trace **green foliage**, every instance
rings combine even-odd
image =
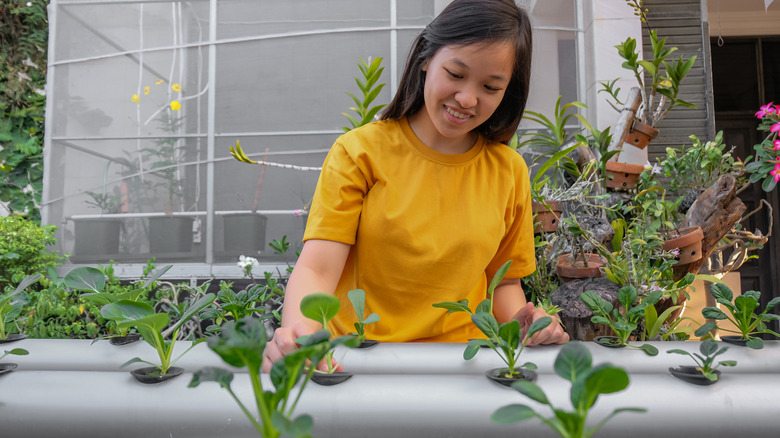
[[[0,361],[4,358],[9,355],[18,355],[20,356],[29,354],[29,351],[26,350],[21,348],[13,348],[15,349],[8,350],[4,350],[4,354],[0,355]]]
[[[302,315],[321,324],[325,333],[329,334],[326,328],[328,322],[336,316],[340,308],[340,300],[333,295],[324,293],[316,293],[305,296],[301,301],[300,308]],[[343,344],[352,347],[359,345],[360,342],[357,337],[350,335],[346,335],[330,340],[333,347]],[[334,351],[331,349],[323,356],[328,368],[327,373],[331,374],[335,372],[333,357]],[[310,342],[309,338],[315,335],[304,336],[296,340],[299,344],[306,342]]]
[[[224,323],[231,320],[236,321],[248,316],[253,316],[263,320],[273,319],[276,323],[281,323],[281,316],[279,312],[284,293],[277,279],[273,278],[271,273],[265,272],[266,280],[265,284],[254,284],[236,293],[233,289],[233,282],[220,281],[220,288],[215,301],[201,312],[201,319],[214,321],[206,330],[209,333],[215,333],[219,331]]]
[[[26,277],[13,291],[5,294],[0,294],[0,340],[7,340],[8,330],[11,325],[16,323],[22,311],[23,306],[26,302],[26,298],[22,291],[40,278],[40,274]]]
[[[721,331],[739,334],[741,338],[747,341],[747,347],[754,349],[762,349],[764,345],[763,341],[757,334],[770,334],[776,337],[780,337],[780,333],[775,332],[766,327],[767,322],[780,320],[780,315],[769,313],[772,309],[780,303],[780,297],[773,298],[761,313],[757,312],[760,298],[760,292],[753,290],[748,291],[734,298],[731,290],[723,282],[711,285],[711,294],[721,306],[726,308],[729,313],[727,314],[717,307],[706,307],[701,311],[705,319],[722,320],[729,320],[736,326],[737,330],[722,328],[718,327],[715,321],[708,322],[695,331],[695,335],[701,337],[706,336],[712,329],[717,328]]]
[[[618,293],[618,300],[624,309],[621,313],[619,308],[606,301],[592,291],[587,291],[581,294],[580,298],[593,313],[592,322],[606,325],[612,329],[618,339],[618,345],[626,345],[635,347],[627,343],[630,335],[638,328],[637,322],[644,316],[645,308],[656,304],[662,296],[663,292],[659,290],[652,292],[636,304],[637,298],[636,289],[632,286],[623,286]],[[649,343],[638,347],[650,356],[657,356],[658,350]]]
[[[368,316],[364,318],[365,310],[365,291],[361,289],[357,289],[353,290],[349,290],[347,294],[355,312],[358,321],[354,323],[356,330],[356,335],[361,342],[364,342],[366,338],[365,331],[365,325],[379,321],[380,319],[376,313],[372,313]]]
[[[229,393],[261,436],[265,438],[276,438],[282,434],[299,438],[309,437],[313,422],[310,416],[302,415],[293,419],[294,410],[314,370],[314,366],[307,369],[307,363],[319,363],[335,345],[329,340],[330,334],[326,329],[300,340],[300,348],[274,363],[270,375],[270,380],[274,390],[263,386],[263,381],[260,376],[264,350],[268,341],[265,329],[260,321],[249,316],[240,320],[227,322],[218,336],[209,338],[208,345],[215,352],[229,365],[248,369],[257,408],[257,414],[251,413],[234,392],[231,387],[233,373],[224,369],[213,367],[203,368],[195,373],[188,387],[196,387],[205,382],[216,382]],[[296,394],[293,388],[298,388]]]
[[[43,169],[42,155],[44,134],[45,97],[43,93],[46,82],[46,74],[48,26],[46,11],[48,0],[10,0],[0,3],[0,201],[7,202],[9,212],[18,215],[24,215],[33,222],[40,223],[40,214],[38,210],[41,200]]]
[[[773,105],[771,103],[761,107],[761,111],[756,114],[761,121],[757,129],[765,133],[764,137],[760,143],[754,145],[754,149],[756,153],[756,159],[745,166],[745,172],[749,174],[749,182],[754,183],[761,181],[762,189],[766,192],[772,191],[777,186],[777,180],[775,176],[777,173],[777,160],[778,154],[776,146],[780,132],[776,130],[772,132],[771,128],[780,122],[780,111],[776,107],[770,111],[766,110]]]
[[[351,127],[343,127],[344,133],[371,122],[374,118],[378,111],[385,107],[386,104],[371,106],[373,102],[386,84],[376,84],[385,68],[380,67],[383,58],[379,57],[368,63],[361,58],[359,60],[358,66],[362,74],[362,80],[356,77],[355,81],[362,94],[363,101],[351,93],[347,93],[355,103],[355,107],[349,108],[356,113],[358,117],[354,117],[346,113],[341,113],[349,120]]]
[[[513,320],[499,325],[492,312],[492,302],[495,289],[506,274],[512,262],[510,259],[497,272],[490,283],[487,293],[488,298],[480,303],[473,312],[469,307],[467,299],[456,302],[447,302],[435,303],[432,307],[447,309],[449,313],[464,311],[470,313],[472,322],[487,338],[470,340],[463,354],[464,360],[470,360],[475,356],[481,347],[488,347],[497,353],[507,366],[507,378],[513,378],[520,374],[520,368],[535,370],[537,365],[528,362],[517,368],[519,357],[527,343],[534,334],[549,326],[552,321],[551,317],[542,317],[532,323],[525,333],[521,333],[520,322]]]
[[[128,300],[121,300],[110,303],[102,307],[101,314],[107,319],[115,321],[118,329],[135,327],[141,335],[143,339],[157,351],[160,365],[149,362],[136,357],[124,363],[122,367],[138,362],[142,362],[157,367],[163,375],[185,354],[200,342],[204,342],[207,338],[200,338],[192,342],[191,346],[175,358],[172,358],[174,346],[178,336],[180,327],[215,299],[214,294],[209,293],[195,301],[186,305],[186,311],[182,313],[179,319],[168,331],[173,333],[168,340],[162,331],[168,326],[171,317],[166,313],[157,313],[152,306],[146,303]]]
[[[690,189],[706,189],[716,182],[720,176],[730,174],[738,177],[741,172],[744,163],[732,155],[734,148],[726,150],[726,146],[723,142],[723,131],[719,131],[714,140],[703,143],[695,135],[691,135],[692,144],[688,147],[682,145],[679,150],[670,147],[666,148],[666,157],[658,162],[665,176],[669,178],[669,187],[675,194],[683,194]],[[749,156],[746,161],[750,160]]]
[[[696,353],[692,355],[685,350],[677,349],[668,350],[667,353],[681,354],[690,356],[698,365],[697,367],[708,380],[713,381],[719,380],[714,371],[720,366],[736,366],[737,362],[732,360],[728,361],[722,361],[713,366],[716,357],[728,350],[728,346],[718,349],[718,342],[712,339],[708,339],[701,342],[700,347],[701,355]]]
[[[548,406],[554,411],[554,417],[546,418],[534,411],[531,407],[521,404],[514,404],[502,407],[492,414],[492,422],[499,424],[510,424],[532,418],[538,418],[562,437],[567,438],[585,438],[591,436],[616,414],[623,412],[646,412],[641,408],[621,408],[614,411],[592,428],[586,426],[588,412],[601,394],[610,394],[624,390],[629,384],[628,375],[624,369],[608,364],[592,367],[592,357],[586,348],[579,342],[570,342],[562,347],[555,361],[554,366],[556,374],[572,383],[570,398],[573,406],[573,411],[566,411],[554,407],[540,387],[533,382],[519,381],[512,384],[512,388],[535,401]]]
[[[54,236],[56,228],[53,224],[42,227],[31,221],[19,216],[0,217],[0,266],[0,291],[10,283],[20,283],[26,276],[46,272],[48,268],[60,265],[65,258],[54,252],[48,250],[46,246],[56,244]]]

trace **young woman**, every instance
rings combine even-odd
[[[300,300],[309,293],[332,292],[342,300],[342,310],[329,327],[334,336],[353,332],[354,316],[346,296],[348,290],[360,288],[366,291],[366,311],[378,313],[381,320],[366,327],[368,338],[389,342],[465,342],[470,338],[483,337],[465,313],[449,314],[431,304],[466,299],[474,306],[485,298],[486,287],[499,267],[510,259],[514,263],[494,293],[494,314],[500,323],[516,318],[524,328],[547,314],[526,301],[520,280],[535,270],[529,173],[523,158],[504,144],[518,128],[528,95],[532,43],[529,17],[510,0],[454,0],[426,27],[413,44],[398,92],[383,114],[383,119],[341,135],[326,157],[311,207],[302,251],[287,286],[281,327],[266,348],[264,367],[297,348],[294,339],[321,328],[300,314]],[[556,321],[533,337],[528,344],[565,343],[569,338]]]

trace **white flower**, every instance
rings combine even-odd
[[[27,2],[26,5],[27,7],[31,7],[32,6],[32,2]]]
[[[243,272],[244,270],[245,275],[250,275],[252,271],[255,267],[259,267],[259,263],[258,260],[252,257],[248,257],[243,255],[240,255],[237,265]]]

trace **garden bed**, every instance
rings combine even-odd
[[[144,343],[113,347],[107,341],[27,340],[13,343],[30,351],[29,356],[11,358],[20,368],[0,378],[0,414],[4,436],[218,437],[250,437],[258,434],[225,390],[214,383],[205,383],[197,388],[187,388],[193,372],[204,366],[226,366],[206,345],[198,345],[176,365],[185,367],[185,375],[158,385],[140,385],[120,365],[133,355],[152,359],[156,353]],[[463,344],[383,344],[364,350],[338,350],[336,356],[355,377],[342,384],[326,388],[309,382],[296,411],[314,417],[313,437],[427,437],[516,436],[553,437],[553,433],[537,419],[509,426],[494,425],[489,417],[497,408],[514,403],[528,404],[546,415],[549,411],[513,390],[495,384],[484,377],[485,370],[502,365],[495,354],[480,354],[468,363],[462,359]],[[595,364],[611,362],[628,370],[631,383],[627,390],[598,400],[588,421],[592,426],[616,407],[644,407],[648,413],[623,413],[614,418],[596,434],[601,437],[650,436],[689,436],[693,437],[772,436],[776,433],[776,394],[780,392],[780,341],[767,341],[765,349],[758,351],[731,346],[722,359],[737,360],[738,367],[725,369],[718,384],[705,387],[685,383],[671,376],[667,368],[685,363],[681,356],[664,353],[675,348],[698,352],[699,342],[652,342],[662,353],[653,359],[634,349],[609,349],[587,342]],[[553,373],[552,365],[560,347],[550,346],[525,350],[524,359],[539,365],[537,382],[555,406],[567,406],[570,384]],[[233,370],[236,374],[232,386],[239,398],[248,403],[253,397],[248,375],[242,370]],[[186,349],[188,342],[179,342],[175,348]]]

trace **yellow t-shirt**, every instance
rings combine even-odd
[[[529,174],[526,163],[520,154],[503,144],[488,142],[481,136],[468,153],[453,155],[440,153],[428,147],[417,138],[405,118],[371,123],[342,135],[334,144],[324,162],[311,207],[304,239],[324,239],[353,245],[335,293],[341,299],[341,310],[328,327],[336,336],[354,332],[355,315],[347,296],[349,290],[360,288],[366,291],[366,315],[376,312],[381,321],[366,325],[367,338],[388,342],[430,341],[435,342],[464,342],[471,338],[484,338],[465,312],[447,314],[446,310],[432,307],[434,303],[467,299],[472,309],[485,298],[487,285],[501,265],[511,259],[513,263],[505,278],[520,278],[531,274],[535,269]]]

